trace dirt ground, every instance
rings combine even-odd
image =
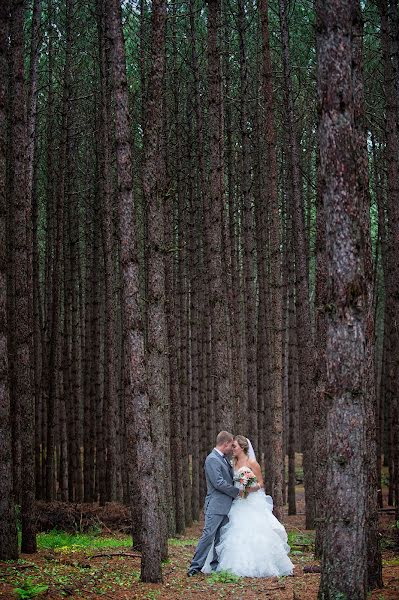
[[[163,567],[164,580],[162,584],[144,584],[139,581],[140,565],[140,556],[125,547],[99,551],[97,557],[94,551],[41,551],[34,555],[22,555],[17,563],[0,563],[0,597],[6,600],[18,597],[15,591],[17,581],[29,579],[35,583],[39,581],[48,585],[48,590],[34,597],[58,600],[65,597],[93,600],[101,598],[139,600],[216,599],[247,600],[267,599],[274,600],[316,600],[320,575],[316,573],[304,573],[304,566],[317,565],[312,552],[312,545],[304,545],[293,551],[291,558],[295,565],[293,577],[261,579],[235,578],[231,582],[227,576],[223,580],[204,575],[187,578],[186,572],[201,530],[202,523],[198,523],[186,531],[184,537],[170,541],[170,558]],[[381,516],[381,529],[383,544],[383,566],[384,588],[373,592],[369,597],[373,600],[399,600],[399,550],[389,539],[394,528],[394,514],[385,512]],[[307,532],[304,527],[303,500],[299,498],[298,507],[299,515],[285,517],[284,523],[288,532],[295,532],[305,539],[314,537],[314,532]]]

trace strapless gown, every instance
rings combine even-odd
[[[221,530],[220,541],[216,549],[219,559],[217,571],[229,571],[239,576],[250,577],[265,577],[291,575],[293,571],[293,565],[288,556],[290,548],[287,542],[287,534],[284,527],[272,513],[273,503],[271,496],[267,496],[263,489],[249,494],[247,498],[237,497],[233,502],[229,514],[229,521]],[[207,573],[211,572],[210,562],[213,555],[213,545],[201,572]]]

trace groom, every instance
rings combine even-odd
[[[218,564],[218,557],[215,548],[219,541],[221,527],[228,522],[228,515],[233,499],[240,494],[238,487],[234,487],[233,474],[233,469],[228,459],[232,452],[232,447],[234,439],[232,434],[226,431],[222,431],[218,434],[215,447],[205,460],[205,472],[207,484],[207,494],[204,507],[205,517],[205,525],[190,566],[187,575],[192,576],[200,572],[203,567],[212,544],[214,542],[213,558],[211,562],[211,569],[215,571]]]

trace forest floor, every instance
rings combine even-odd
[[[55,531],[38,534],[39,552],[35,555],[21,555],[20,560],[0,563],[0,598],[7,600],[18,598],[42,598],[57,600],[68,597],[92,600],[103,598],[119,600],[175,600],[180,599],[191,600],[203,598],[241,600],[316,600],[320,574],[303,572],[305,567],[318,564],[313,555],[314,531],[304,530],[303,493],[298,489],[298,516],[285,516],[284,523],[288,533],[292,560],[295,565],[294,576],[288,577],[261,579],[239,578],[226,573],[208,576],[202,575],[187,579],[186,572],[202,527],[201,521],[189,528],[184,536],[169,541],[169,558],[163,566],[163,584],[144,584],[139,581],[140,569],[140,556],[131,549],[131,541],[129,537],[106,528],[107,533],[99,530],[88,534]],[[399,551],[393,513],[386,511],[381,514],[384,588],[370,593],[371,600],[399,600]]]

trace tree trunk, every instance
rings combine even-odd
[[[270,454],[271,488],[274,504],[274,513],[278,519],[282,520],[283,498],[283,476],[284,464],[283,441],[283,390],[282,386],[283,378],[282,349],[282,291],[281,268],[281,228],[278,197],[277,180],[276,135],[274,120],[272,70],[270,52],[268,13],[268,5],[267,0],[260,0],[262,39],[263,66],[262,75],[262,89],[265,108],[263,128],[266,146],[265,159],[267,170],[265,192],[268,196],[263,199],[267,204],[269,217],[270,245],[270,306],[271,310],[270,351],[270,381],[271,393]]]
[[[0,560],[18,560],[18,542],[14,504],[13,499],[11,425],[11,413],[9,389],[8,368],[7,332],[7,263],[5,234],[6,230],[6,138],[7,122],[6,111],[7,95],[8,63],[7,59],[8,49],[10,10],[9,1],[0,4]]]
[[[15,283],[15,312],[16,316],[15,327],[15,394],[21,409],[20,433],[21,439],[21,478],[24,484],[21,486],[22,552],[36,553],[36,540],[34,512],[35,488],[34,459],[34,399],[31,378],[31,345],[30,300],[32,296],[31,281],[28,270],[28,257],[31,256],[28,246],[28,228],[31,222],[31,207],[26,188],[27,140],[24,71],[24,39],[23,34],[25,10],[23,0],[13,0],[11,8],[11,59],[13,83],[11,106],[11,159],[12,181],[11,192],[12,196],[14,236],[13,259]]]
[[[387,0],[380,0],[381,28],[381,44],[384,68],[384,85],[386,108],[386,146],[385,153],[387,168],[387,207],[388,219],[387,242],[387,267],[385,276],[386,298],[386,315],[389,326],[389,358],[391,372],[388,376],[390,385],[389,396],[391,413],[392,441],[391,450],[392,472],[391,470],[394,498],[399,513],[399,403],[398,395],[399,373],[399,328],[395,325],[399,308],[399,265],[397,260],[396,251],[399,240],[399,163],[398,108],[399,100],[396,92],[395,75],[392,59],[392,46],[390,42]]]
[[[27,192],[28,200],[31,204],[32,219],[28,227],[29,235],[28,241],[32,254],[29,266],[32,289],[32,296],[30,310],[30,318],[33,338],[32,347],[32,379],[34,387],[35,426],[35,494],[38,498],[41,485],[40,476],[40,453],[41,409],[41,334],[42,327],[41,310],[41,295],[40,290],[38,232],[39,204],[37,184],[38,173],[37,158],[37,115],[38,93],[38,67],[40,55],[41,0],[33,0],[29,76],[29,85],[27,105],[28,109],[27,122]]]
[[[61,137],[58,162],[58,179],[56,191],[56,211],[55,220],[56,226],[54,240],[54,271],[52,277],[51,314],[48,357],[48,387],[47,430],[46,477],[46,498],[49,502],[54,499],[55,489],[55,437],[57,386],[57,362],[59,339],[60,301],[61,266],[64,213],[65,179],[67,160],[68,134],[68,126],[70,95],[71,45],[72,41],[71,32],[72,0],[67,0],[66,7],[66,49],[63,78],[63,90],[61,124]],[[71,486],[69,494],[73,493]]]
[[[249,133],[247,108],[249,91],[247,56],[245,33],[247,29],[244,0],[238,0],[238,32],[240,63],[240,106],[239,123],[241,143],[241,150],[240,165],[241,169],[240,180],[240,191],[242,206],[243,272],[245,305],[244,309],[245,321],[245,341],[247,368],[247,384],[248,430],[254,449],[258,451],[258,409],[257,380],[257,335],[256,276],[256,264],[253,205],[251,190],[250,140]],[[234,238],[230,242],[234,245]]]
[[[375,337],[373,283],[373,264],[371,244],[369,175],[368,170],[367,135],[364,102],[363,77],[363,19],[361,7],[359,0],[354,0],[353,13],[353,31],[352,76],[355,135],[354,143],[357,153],[357,177],[363,220],[361,224],[364,244],[364,273],[367,286],[367,311],[365,315],[365,326],[367,337],[368,362],[366,390],[366,420],[367,468],[368,494],[367,498],[366,529],[367,558],[368,562],[367,585],[369,590],[383,587],[381,552],[379,545],[379,523],[377,489],[377,451],[376,428],[377,408],[376,404],[375,351],[374,345]]]
[[[106,476],[106,499],[111,502],[116,500],[117,449],[116,428],[117,406],[116,331],[115,290],[114,273],[115,269],[114,250],[114,238],[113,201],[110,136],[109,75],[106,68],[105,54],[108,50],[103,28],[103,0],[98,0],[98,27],[100,51],[100,74],[101,80],[100,125],[99,156],[100,178],[101,214],[104,263],[105,289],[105,309],[104,380],[104,400],[103,413],[107,431]]]
[[[312,426],[313,410],[310,401],[310,383],[312,379],[313,360],[312,351],[312,336],[308,326],[311,321],[310,314],[307,263],[307,246],[304,227],[303,202],[301,184],[299,154],[291,72],[291,63],[287,14],[287,0],[279,0],[280,12],[280,22],[283,52],[283,60],[285,104],[287,123],[287,132],[288,148],[287,155],[292,188],[293,204],[296,276],[296,305],[298,346],[302,351],[298,354],[299,364],[301,420],[303,461],[306,507],[306,528],[313,529],[314,509],[314,489],[313,468]]]
[[[218,32],[220,25],[220,0],[208,0],[208,107],[210,170],[209,185],[210,194],[209,203],[209,226],[206,231],[209,256],[208,275],[208,284],[211,312],[212,331],[211,335],[215,401],[215,417],[217,428],[232,431],[235,423],[234,412],[231,400],[231,375],[229,349],[228,345],[230,325],[227,311],[226,290],[223,274],[222,250],[223,244],[224,184],[224,170],[222,146],[223,142],[223,116],[221,90],[221,64]]]
[[[163,559],[167,559],[167,540],[170,523],[170,490],[169,434],[169,376],[167,326],[165,304],[165,256],[164,227],[165,171],[163,116],[162,112],[163,106],[165,59],[165,38],[166,4],[164,0],[154,0],[152,4],[152,42],[151,46],[152,66],[147,85],[146,116],[144,135],[143,192],[148,212],[147,270],[147,368],[148,388],[151,404],[151,416],[154,448],[157,458],[155,466],[159,500],[160,515],[162,530],[162,551]]]
[[[128,453],[129,483],[131,504],[135,503],[136,499],[133,494],[137,489],[137,479],[135,473],[136,458],[133,454],[133,449],[137,446],[137,470],[141,475],[138,481],[140,502],[142,507],[142,531],[143,543],[141,567],[141,579],[146,582],[158,582],[162,581],[161,564],[161,534],[156,483],[153,471],[156,458],[151,437],[150,405],[146,382],[143,327],[140,314],[139,289],[139,269],[133,212],[132,172],[125,53],[119,0],[110,0],[107,6],[106,24],[110,47],[109,58],[112,77],[112,92],[115,109],[116,162],[118,185],[118,228],[121,256],[123,318],[124,340],[124,386],[126,418],[126,429]]]
[[[359,158],[355,148],[358,142],[354,120],[352,59],[354,47],[356,1],[319,0],[316,5],[318,42],[318,90],[321,113],[319,131],[321,189],[325,214],[328,281],[328,302],[326,364],[327,369],[326,390],[330,399],[330,408],[327,418],[327,435],[326,522],[322,561],[322,574],[319,593],[320,600],[335,599],[340,595],[355,600],[365,600],[367,593],[367,567],[366,522],[368,485],[366,453],[367,437],[367,412],[369,375],[372,365],[371,357],[372,343],[368,329],[368,274],[365,269],[367,246],[363,240],[364,210]]]

